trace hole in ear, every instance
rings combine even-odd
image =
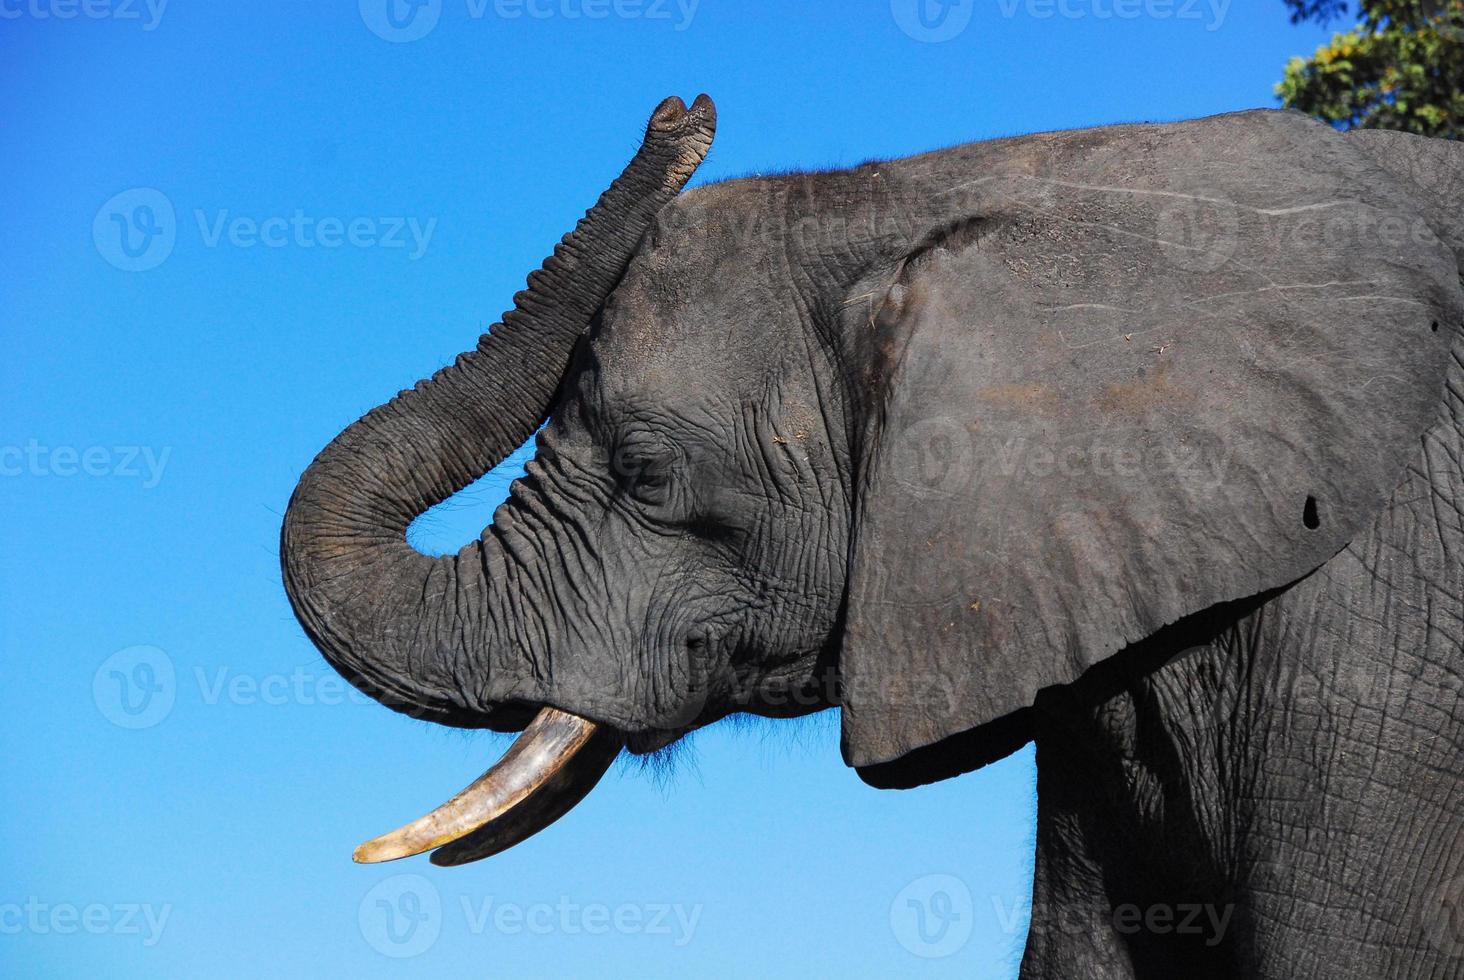
[[[1436,320],[1431,323],[1431,332],[1437,333],[1439,328],[1439,324]]]
[[[1305,502],[1303,513],[1303,522],[1305,527],[1310,530],[1315,530],[1319,528],[1320,524],[1316,500],[1313,496],[1308,495]]]

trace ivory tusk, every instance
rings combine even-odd
[[[406,825],[358,846],[353,854],[356,863],[376,863],[416,855],[475,833],[476,846],[459,850],[473,855],[449,863],[462,863],[497,852],[538,832],[567,812],[595,785],[619,752],[622,743],[619,734],[585,718],[545,706],[499,760],[469,786],[431,812]]]

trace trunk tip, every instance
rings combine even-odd
[[[709,96],[704,93],[697,96],[690,110],[679,96],[672,96],[662,101],[655,109],[648,124],[648,130],[657,133],[673,133],[689,128],[713,128],[717,119],[715,105]]]

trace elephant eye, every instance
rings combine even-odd
[[[670,469],[653,465],[642,469],[629,479],[628,490],[632,496],[643,503],[656,506],[666,503],[670,495],[671,481]]]
[[[657,505],[665,503],[670,493],[675,456],[668,446],[657,442],[639,442],[622,444],[614,455],[613,468],[618,483],[633,497],[646,504]]]

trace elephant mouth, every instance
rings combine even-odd
[[[430,860],[438,866],[456,866],[489,857],[524,841],[564,816],[594,788],[626,743],[621,733],[610,727],[552,707],[543,707],[499,761],[459,793],[429,813],[397,829],[359,845],[353,855],[357,863],[379,863],[433,851]]]

